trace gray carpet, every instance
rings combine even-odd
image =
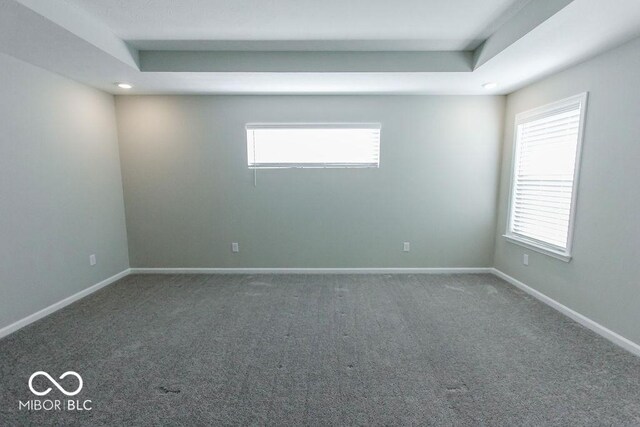
[[[491,275],[132,275],[0,341],[0,425],[46,424],[51,425],[416,425],[640,425],[640,360]],[[75,370],[84,378],[84,389],[72,399],[92,401],[93,410],[82,412],[18,410],[18,401],[34,398],[27,386],[28,377],[36,370],[44,370],[56,378],[67,370]],[[34,382],[40,391],[52,385],[41,377]],[[45,399],[64,399],[56,387]],[[59,382],[69,390],[76,387],[71,378]]]

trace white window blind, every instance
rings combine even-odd
[[[566,257],[570,256],[572,225],[575,212],[575,194],[586,93],[563,101],[518,115],[516,119],[516,139],[510,211],[507,236],[541,249]]]
[[[299,168],[378,167],[380,159],[380,124],[248,124],[246,128],[247,136],[247,159],[249,168]]]

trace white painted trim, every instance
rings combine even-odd
[[[495,275],[532,296],[601,336],[615,344],[640,357],[640,345],[624,337],[581,314],[562,304],[542,293],[532,288],[520,281],[493,267],[491,272]]]
[[[130,268],[130,274],[472,274],[491,273],[493,268]]]
[[[544,254],[568,263],[573,257],[565,255],[561,253],[545,247],[536,243],[536,242],[527,240],[516,235],[505,235],[501,236],[506,239],[509,243],[512,243],[539,253]]]
[[[93,293],[106,286],[111,284],[120,279],[130,274],[130,269],[126,269],[121,272],[102,281],[92,286],[74,294],[43,309],[0,329],[0,339],[50,314],[63,308],[80,299]]]

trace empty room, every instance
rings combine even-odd
[[[182,425],[364,426],[369,425],[503,426],[640,426],[640,0],[323,0],[0,0],[0,426],[46,425],[103,426]]]

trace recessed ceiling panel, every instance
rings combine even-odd
[[[339,40],[392,40],[406,41],[410,47],[412,41],[421,40],[421,48],[425,50],[460,50],[473,49],[494,30],[500,19],[530,0],[339,0],[276,0],[267,2],[258,0],[64,0],[76,7],[82,9],[108,25],[116,35],[126,40]],[[156,44],[153,49],[162,48]]]

